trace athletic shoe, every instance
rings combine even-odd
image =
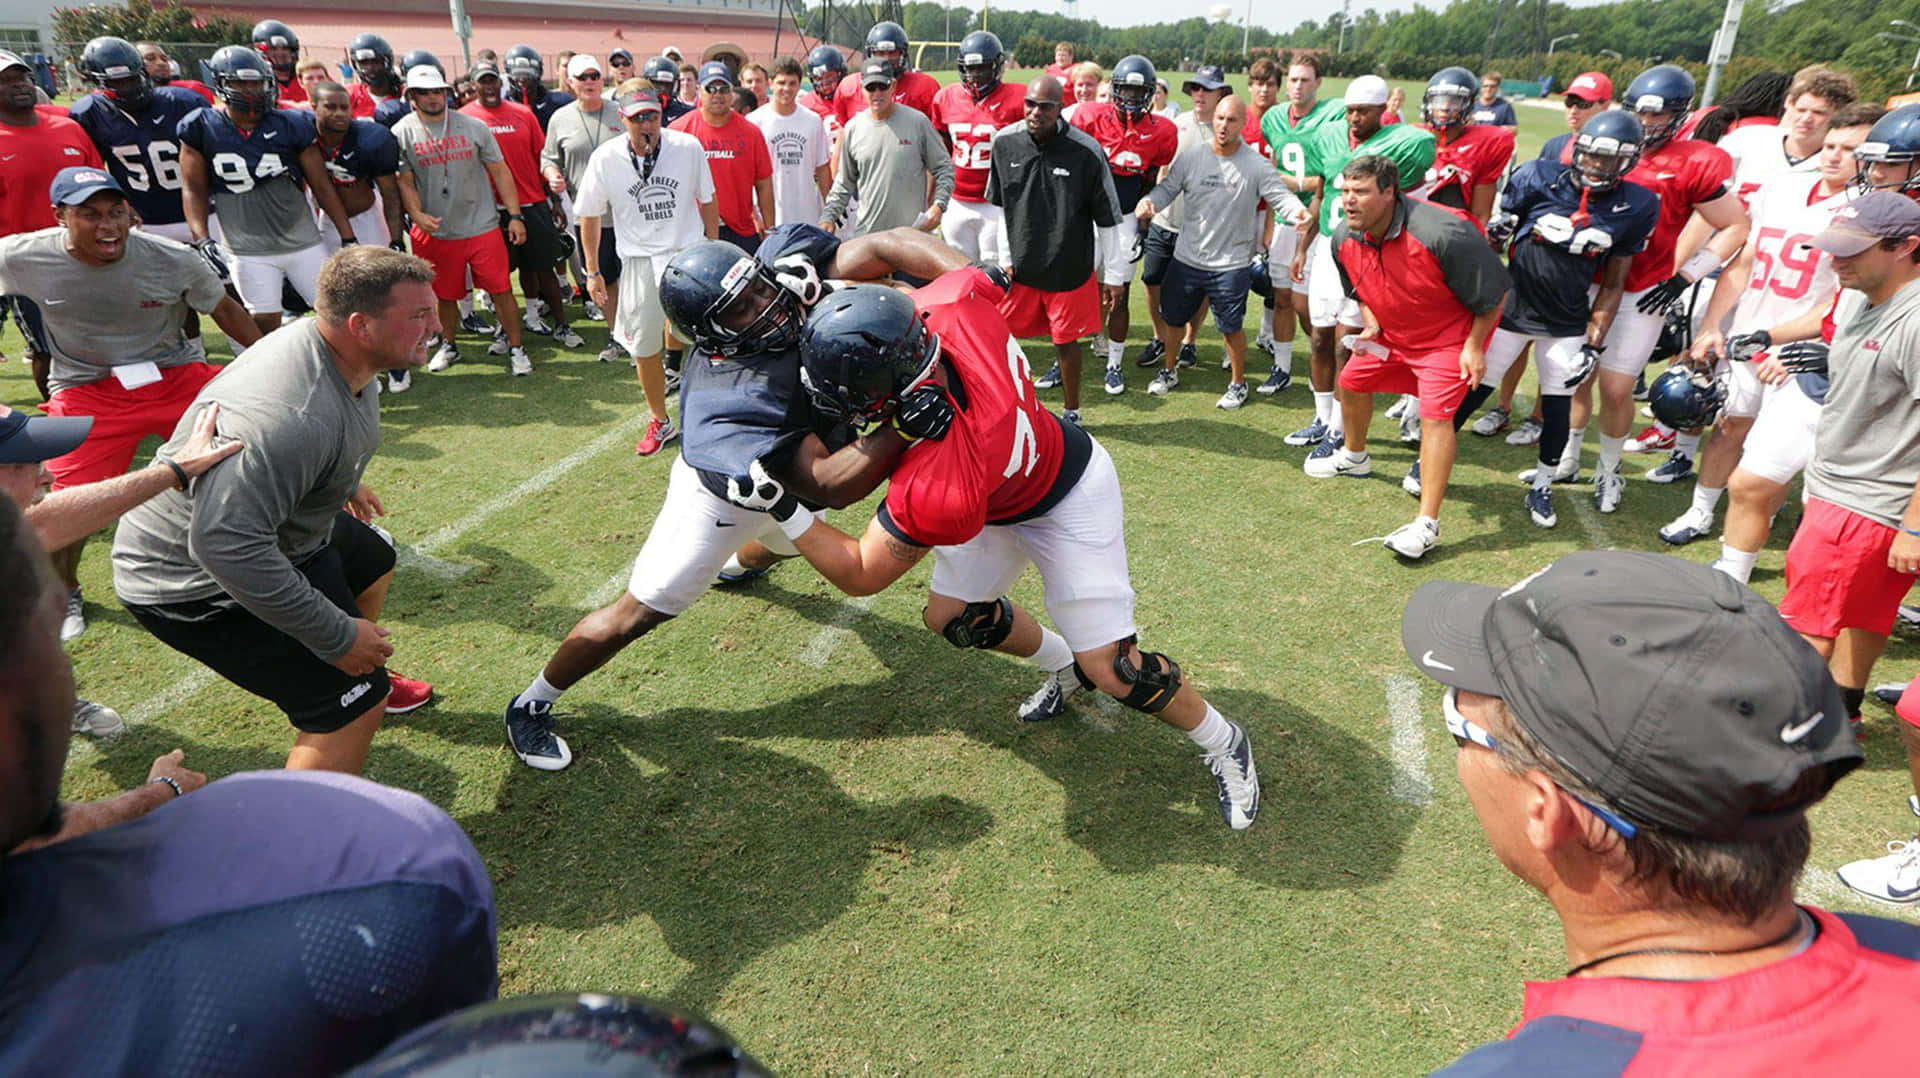
[[[1083,428],[1084,424],[1079,409],[1064,409],[1060,414],[1062,420],[1075,426]]]
[[[572,755],[566,742],[553,733],[552,703],[530,700],[526,705],[510,704],[505,713],[505,724],[509,743],[522,762],[536,769],[554,772],[563,769],[571,763]]]
[[[1920,629],[1920,607],[1912,604],[1901,604],[1897,611],[1897,623],[1909,629]]]
[[[604,321],[604,314],[597,304],[590,299],[584,300],[584,317],[590,321]]]
[[[599,362],[625,362],[628,358],[626,350],[618,344],[610,341],[599,353],[597,358]]]
[[[1048,721],[1058,718],[1065,713],[1068,699],[1082,687],[1074,666],[1070,665],[1049,675],[1041,687],[1020,704],[1017,714],[1019,721],[1029,723]]]
[[[1896,707],[1903,695],[1908,682],[1889,682],[1874,687],[1869,694],[1875,699],[1889,707]],[[1916,814],[1920,814],[1920,810],[1916,810]]]
[[[1273,365],[1268,378],[1254,391],[1262,395],[1274,395],[1290,387],[1292,378],[1291,373],[1277,362]]]
[[[1669,455],[1668,460],[1657,467],[1648,471],[1645,476],[1648,481],[1660,484],[1669,484],[1692,477],[1694,473],[1691,457],[1675,449]]]
[[[1203,754],[1202,759],[1217,779],[1219,806],[1223,821],[1233,830],[1244,830],[1250,826],[1258,812],[1260,791],[1256,768],[1251,755],[1250,738],[1238,723],[1229,722],[1234,736],[1228,748],[1221,752]]]
[[[1034,385],[1036,389],[1050,389],[1058,387],[1063,379],[1059,364],[1055,363],[1048,371],[1039,378],[1035,380]]]
[[[496,356],[507,355],[513,348],[502,331],[497,331],[487,347],[487,354]]]
[[[1410,495],[1416,498],[1420,497],[1422,493],[1422,487],[1419,461],[1415,460],[1407,474],[1401,482],[1402,489]]]
[[[568,325],[562,324],[554,328],[551,335],[556,342],[563,347],[571,349],[583,347],[585,343],[584,339]]]
[[[743,586],[766,576],[771,570],[771,566],[763,567],[742,567],[736,571],[730,571],[724,566],[716,577],[716,586]]]
[[[1542,424],[1536,419],[1530,416],[1521,421],[1520,425],[1507,435],[1506,443],[1515,446],[1530,446],[1537,445],[1542,435]]]
[[[1594,498],[1595,504],[1600,512],[1610,514],[1618,510],[1624,491],[1624,480],[1619,474],[1617,468],[1612,470],[1603,469],[1597,470],[1594,476],[1595,491]]]
[[[1384,538],[1383,545],[1397,554],[1410,559],[1419,559],[1437,545],[1439,530],[1437,522],[1415,519],[1395,530]]]
[[[1277,344],[1271,336],[1262,334],[1253,343],[1253,347],[1272,355],[1277,354]]]
[[[1413,398],[1402,394],[1385,412],[1385,417],[1390,420],[1400,420],[1406,413]]]
[[[473,304],[474,310],[494,311],[494,306],[491,294],[483,292],[472,293]]]
[[[60,638],[62,642],[70,641],[84,634],[87,628],[81,589],[76,586],[70,590],[67,600],[64,617],[60,629]]]
[[[1682,546],[1710,535],[1713,527],[1713,513],[1690,508],[1660,530],[1659,537],[1669,545]]]
[[[384,712],[389,715],[408,714],[421,708],[431,701],[434,689],[429,683],[404,677],[389,671],[390,691]]]
[[[460,317],[460,324],[463,329],[476,335],[486,336],[491,335],[495,332],[495,327],[485,319],[475,313],[469,313]]]
[[[523,348],[512,349],[509,365],[511,374],[515,376],[525,376],[533,373],[533,365],[530,358]]]
[[[1164,397],[1179,384],[1178,371],[1163,369],[1156,374],[1148,389],[1150,395]]]
[[[1565,455],[1558,465],[1551,481],[1555,484],[1566,484],[1578,482],[1580,469],[1578,459],[1570,453]],[[1522,483],[1531,485],[1538,471],[1537,466],[1520,471],[1517,476]]]
[[[1108,366],[1105,371],[1103,382],[1106,393],[1111,396],[1123,394],[1127,390],[1121,369],[1116,366]]]
[[[1181,345],[1177,357],[1177,369],[1191,369],[1197,366],[1198,362],[1197,349],[1194,343],[1188,342]]]
[[[1231,382],[1227,387],[1225,391],[1216,404],[1216,409],[1229,410],[1236,410],[1242,407],[1248,398],[1249,390],[1246,382]]]
[[[1402,444],[1419,445],[1422,438],[1422,431],[1421,418],[1416,405],[1408,408],[1401,416],[1399,420],[1400,426],[1399,439]]]
[[[1329,430],[1324,422],[1316,417],[1310,424],[1283,437],[1283,444],[1293,446],[1317,445],[1326,440]]]
[[[635,447],[636,456],[650,457],[658,453],[664,445],[678,437],[679,430],[670,416],[664,420],[656,417],[650,418],[645,432]]]
[[[1553,504],[1551,488],[1530,487],[1525,499],[1525,504],[1533,523],[1538,527],[1550,529],[1556,526],[1557,518]]]
[[[1650,425],[1623,444],[1626,453],[1644,453],[1663,452],[1672,450],[1675,444],[1676,432],[1669,430],[1663,432],[1657,425]]]
[[[1490,437],[1497,435],[1508,428],[1510,423],[1511,413],[1507,407],[1496,406],[1480,416],[1469,426],[1469,430],[1477,436]]]
[[[1887,843],[1888,853],[1880,857],[1852,862],[1839,868],[1836,873],[1842,883],[1859,893],[1884,902],[1906,904],[1920,900],[1920,835],[1913,840],[1905,841],[1895,840]]]
[[[534,301],[530,301],[522,319],[522,326],[526,332],[544,335],[552,333],[554,328],[535,310],[533,305]]]
[[[76,697],[71,718],[71,732],[83,733],[102,738],[117,736],[125,731],[126,723],[120,714],[112,708]]]
[[[1136,367],[1145,368],[1160,365],[1164,356],[1164,345],[1156,338],[1147,343],[1135,360]]]
[[[443,341],[439,346],[430,359],[427,370],[432,373],[438,373],[443,372],[459,361],[460,357],[456,346],[450,342]]]
[[[1649,389],[1646,381],[1644,368],[1636,376],[1636,381],[1633,388],[1632,399],[1641,402],[1649,401]]]
[[[1318,446],[1308,457],[1303,466],[1304,474],[1314,478],[1329,478],[1338,476],[1363,477],[1371,474],[1371,455],[1363,454],[1356,458],[1350,455],[1339,441],[1330,437]]]
[[[386,392],[393,394],[405,393],[411,386],[410,372],[405,370],[388,371]]]
[[[669,396],[676,393],[681,386],[681,371],[670,369],[664,369],[664,393]]]

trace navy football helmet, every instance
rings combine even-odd
[[[538,101],[547,92],[544,83],[544,63],[537,50],[526,44],[516,44],[507,50],[503,58],[504,73],[517,96],[511,95],[513,99],[528,104]]]
[[[1906,192],[1920,191],[1920,168],[1914,167],[1920,160],[1920,103],[1910,103],[1890,111],[1872,126],[1866,139],[1854,153],[1860,169],[1854,183],[1860,194],[1875,189],[1876,185],[1869,174],[1872,164],[1905,165],[1906,176],[1896,182],[1877,185],[1884,189]]]
[[[780,283],[769,266],[730,243],[709,240],[693,244],[674,255],[662,273],[659,289],[661,305],[677,336],[712,355],[731,357],[778,353],[794,347],[800,339],[806,315],[796,294]]]
[[[401,58],[399,64],[399,70],[403,76],[418,66],[428,66],[433,68],[445,77],[445,68],[436,55],[425,49],[413,49],[404,54]]]
[[[129,42],[117,37],[104,36],[94,38],[84,46],[80,66],[82,77],[126,111],[137,114],[143,112],[152,99],[152,83],[137,48]]]
[[[836,291],[817,306],[807,320],[801,339],[801,378],[818,412],[861,429],[888,418],[902,393],[924,378],[939,355],[939,337],[928,328],[909,296],[884,285],[854,285]]]
[[[982,30],[969,33],[959,45],[958,73],[976,102],[983,100],[1001,85],[1006,59],[1004,46],[996,34]]]
[[[910,47],[908,36],[900,24],[892,21],[880,21],[870,29],[865,40],[864,50],[869,58],[878,58],[891,62],[896,80],[909,70],[908,51]]]
[[[1440,70],[1431,77],[1423,94],[1421,106],[1423,121],[1436,131],[1451,131],[1463,128],[1472,122],[1472,105],[1479,92],[1479,82],[1473,73],[1463,67],[1451,66]]]
[[[1656,379],[1648,388],[1648,404],[1655,417],[1668,426],[1678,430],[1691,430],[1711,425],[1717,418],[1725,402],[1726,387],[1710,373],[1684,364],[1675,364]]]
[[[363,84],[390,92],[398,92],[401,73],[396,69],[395,55],[390,44],[378,34],[367,32],[358,35],[350,42],[348,55],[356,76]]]
[[[643,66],[641,76],[661,95],[664,101],[672,100],[677,93],[679,73],[678,66],[672,59],[665,56],[656,56],[647,60]]]
[[[1157,82],[1157,73],[1152,62],[1142,55],[1130,55],[1121,59],[1114,67],[1110,80],[1112,102],[1121,113],[1134,118],[1145,115],[1150,109]]]
[[[270,66],[260,54],[247,46],[229,45],[216,51],[208,65],[214,79],[216,93],[231,111],[252,114],[263,114],[276,106],[278,86]]]
[[[1643,146],[1646,150],[1657,149],[1676,136],[1688,118],[1696,92],[1694,79],[1687,71],[1675,65],[1663,64],[1648,69],[1635,78],[1628,86],[1623,101],[1626,110],[1636,114],[1641,120],[1644,129]],[[1665,120],[1655,124],[1653,117],[1666,116]]]
[[[1598,113],[1586,120],[1573,141],[1573,176],[1580,185],[1596,192],[1613,190],[1639,162],[1644,134],[1643,126],[1634,114],[1620,110],[1606,110]]]
[[[848,69],[845,58],[838,48],[829,44],[823,44],[816,47],[808,54],[805,65],[814,91],[824,97],[829,97],[836,91],[841,79],[845,77]]]
[[[256,50],[266,57],[277,79],[283,83],[294,78],[300,49],[299,38],[286,23],[270,19],[259,22],[252,28],[251,41]]]

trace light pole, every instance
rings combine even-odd
[[[1916,75],[1920,73],[1920,48],[1917,48],[1904,89],[1912,90]],[[1910,30],[1920,31],[1920,27],[1908,20],[1890,20],[1890,25],[1904,28]],[[1920,38],[1890,35],[1883,33],[1879,36],[1887,37],[1904,42],[1920,43]]]
[[[1578,38],[1580,34],[1576,32],[1555,37],[1550,40],[1549,46],[1546,54],[1549,60],[1558,44],[1564,41],[1570,41]]]
[[[1598,50],[1598,55],[1609,57],[1616,60],[1624,59],[1622,54],[1616,50],[1608,48],[1602,48]]]
[[[1246,14],[1243,20],[1243,41],[1242,56],[1250,55],[1250,29],[1253,0],[1248,0]]]

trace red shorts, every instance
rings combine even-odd
[[[445,302],[456,302],[469,294],[468,273],[471,269],[472,285],[489,294],[500,294],[511,289],[509,260],[503,235],[496,230],[461,240],[442,240],[428,236],[416,225],[409,230],[413,253],[427,260],[434,268],[433,292],[438,300]]]
[[[1421,354],[1390,353],[1384,356],[1356,350],[1348,360],[1338,380],[1339,387],[1351,392],[1415,394],[1419,399],[1419,416],[1424,420],[1451,420],[1471,388],[1460,374],[1459,350],[1455,349]]]
[[[168,438],[201,389],[224,369],[206,362],[192,362],[161,369],[161,380],[129,391],[113,377],[57,391],[42,409],[50,416],[93,416],[95,421],[87,438],[72,452],[48,462],[55,490],[114,478],[127,473],[140,442],[149,435]]]
[[[1050,292],[1014,282],[999,306],[1015,337],[1030,338],[1046,335],[1056,345],[1070,343],[1095,334],[1101,327],[1100,296],[1097,281],[1091,276],[1086,283],[1072,291]]]
[[[1786,592],[1778,608],[1783,619],[1802,635],[1831,639],[1844,629],[1858,629],[1884,635],[1892,631],[1900,603],[1914,583],[1915,576],[1893,570],[1888,564],[1888,553],[1897,533],[1896,529],[1829,502],[1810,498],[1786,557]]]
[[[1912,726],[1920,727],[1920,677],[1916,677],[1907,687],[1895,709],[1898,716]]]

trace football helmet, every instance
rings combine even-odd
[[[982,30],[969,33],[959,45],[958,73],[976,102],[983,100],[1001,85],[1006,59],[1004,47],[996,34]]]
[[[262,115],[276,106],[278,87],[267,61],[250,47],[231,45],[217,50],[208,64],[214,79],[216,93],[231,111]]]
[[[260,21],[251,29],[251,43],[268,61],[273,70],[277,80],[284,82],[294,78],[300,47],[299,39],[293,30],[285,23],[272,19]]]
[[[823,96],[830,96],[836,91],[841,80],[848,72],[845,58],[838,48],[829,44],[823,44],[814,48],[806,58],[806,67],[813,90]]]
[[[1718,416],[1725,402],[1726,390],[1724,383],[1714,378],[1712,372],[1677,363],[1657,378],[1648,388],[1648,404],[1655,417],[1675,430],[1691,430],[1711,425]]]
[[[366,32],[356,36],[349,45],[348,53],[355,75],[363,84],[392,92],[398,92],[401,75],[396,69],[394,52],[390,44],[378,34]]]
[[[1920,103],[1910,103],[1891,110],[1872,126],[1866,139],[1854,153],[1861,168],[1853,183],[1860,194],[1876,188],[1868,172],[1873,164],[1905,165],[1909,175],[1896,183],[1885,185],[1884,189],[1910,193],[1920,191],[1920,168],[1915,168],[1916,162],[1920,162]]]
[[[909,296],[884,285],[855,285],[837,290],[812,311],[800,339],[801,378],[818,412],[861,429],[888,418],[896,406],[901,393],[926,377],[939,352],[939,337],[928,328]]]
[[[800,339],[806,315],[796,294],[780,283],[771,268],[732,244],[720,241],[700,241],[675,254],[662,273],[659,289],[661,305],[677,336],[712,355],[731,357],[776,353],[792,348]]]
[[[1423,122],[1436,131],[1452,131],[1462,129],[1472,122],[1472,104],[1479,92],[1479,82],[1473,73],[1462,67],[1454,66],[1441,69],[1431,77],[1423,94],[1421,106]]]
[[[1629,84],[1623,99],[1624,108],[1640,117],[1644,129],[1643,146],[1645,150],[1657,149],[1676,136],[1689,117],[1696,91],[1693,77],[1681,67],[1663,63],[1644,71]],[[1667,117],[1656,125],[1651,118],[1659,116]]]
[[[152,99],[152,83],[137,48],[127,41],[118,37],[102,36],[88,41],[83,50],[80,67],[83,78],[126,111],[141,114]]]
[[[521,95],[515,99],[530,103],[544,95],[544,62],[536,49],[526,44],[516,44],[507,50],[502,59],[503,69],[511,86]]]
[[[1574,140],[1572,174],[1579,185],[1595,192],[1609,191],[1616,187],[1638,163],[1645,131],[1635,114],[1620,110],[1607,110],[1596,114],[1585,121]]]
[[[445,68],[436,55],[425,49],[412,49],[402,56],[399,63],[399,70],[404,78],[405,73],[410,71],[419,66],[430,66],[445,76]]]
[[[887,59],[892,65],[896,80],[907,73],[909,61],[908,51],[910,46],[908,36],[900,24],[892,21],[880,21],[869,30],[865,40],[864,50],[869,58]]]
[[[677,93],[679,73],[678,65],[670,58],[663,56],[656,56],[647,60],[643,66],[641,75],[665,101],[672,100]]]
[[[1145,57],[1137,54],[1124,57],[1115,65],[1111,77],[1111,101],[1120,112],[1129,117],[1139,117],[1149,112],[1157,81],[1157,73],[1153,64]]]

